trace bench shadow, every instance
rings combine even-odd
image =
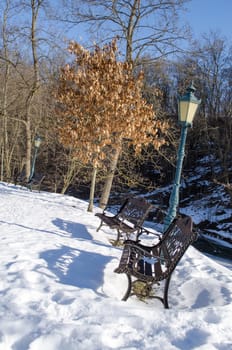
[[[57,218],[57,219],[52,220],[52,223],[59,229],[57,230],[49,230],[42,228],[27,226],[13,222],[4,221],[0,220],[1,225],[2,224],[6,224],[12,226],[13,226],[26,230],[30,231],[32,230],[37,232],[51,234],[59,236],[64,237],[66,233],[73,238],[84,240],[92,240],[92,236],[89,233],[84,225],[79,223],[75,222],[68,221]]]
[[[80,288],[86,288],[91,289],[97,292],[97,290],[103,283],[104,270],[107,263],[111,261],[112,257],[93,252],[91,252],[81,249],[73,248],[67,245],[62,245],[61,247],[45,251],[40,254],[40,258],[44,259],[47,263],[48,269],[57,276],[59,283],[70,285]],[[78,223],[57,218],[51,222],[60,230],[67,234],[76,240],[87,241],[92,241],[93,239],[84,225],[79,223]],[[94,244],[99,245],[99,242],[94,242]]]
[[[84,225],[77,222],[73,222],[57,218],[53,220],[52,219],[52,223],[59,228],[59,229],[68,233],[71,234],[71,237],[74,238],[86,240],[92,240],[92,236],[90,235],[88,231]]]
[[[69,246],[62,246],[58,249],[54,249],[45,251],[40,254],[40,258],[44,259],[47,263],[47,266],[50,271],[58,277],[59,283],[67,285],[71,285],[80,288],[86,288],[91,289],[97,292],[97,290],[103,283],[104,270],[107,263],[111,261],[112,257],[107,257],[101,254],[70,248]]]

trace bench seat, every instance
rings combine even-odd
[[[117,229],[117,237],[116,242],[120,240],[120,238],[124,233],[128,239],[131,233],[136,233],[136,240],[143,231],[142,226],[146,217],[153,206],[147,201],[143,198],[139,197],[130,197],[132,198],[127,198],[123,204],[118,211],[116,215],[112,215],[108,214],[105,209],[102,213],[98,213],[94,214],[101,220],[99,227],[97,229],[97,233],[103,225],[106,225],[112,229]]]

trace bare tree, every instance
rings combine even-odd
[[[2,110],[4,129],[4,150],[6,162],[5,170],[7,177],[10,175],[10,164],[13,148],[10,150],[8,146],[9,142],[9,130],[8,128],[9,120],[14,120],[14,124],[24,126],[26,143],[26,154],[25,158],[26,172],[28,178],[30,174],[31,162],[31,148],[32,130],[31,119],[33,114],[32,109],[32,104],[39,87],[39,71],[37,49],[36,29],[38,14],[40,8],[44,0],[32,0],[18,4],[10,0],[5,1],[5,8],[3,14],[2,31],[3,45],[4,49],[0,57],[0,59],[5,68],[4,78],[3,101],[3,112]],[[23,34],[25,28],[15,27],[13,18],[16,14],[19,11],[25,6],[29,6],[31,10],[31,19],[29,35],[31,45],[32,61],[32,65],[28,64],[22,60],[23,55],[17,51],[16,43]],[[11,80],[17,81],[18,85],[18,92],[14,89],[14,97],[15,101],[18,100],[17,104],[19,108],[17,113],[9,116],[10,107],[10,100],[12,104],[12,90],[9,89],[9,76],[10,72],[14,71],[14,79],[11,75]],[[16,42],[14,46],[7,45],[12,41]],[[11,139],[11,142],[15,143],[17,139]],[[6,22],[11,19],[11,23]],[[3,174],[3,165],[1,173]],[[11,88],[13,87],[11,82]],[[9,154],[11,151],[11,157]]]
[[[55,70],[56,65],[55,58],[57,51],[49,52],[52,43],[54,49],[56,40],[51,41],[48,32],[48,25],[43,23],[45,16],[45,12],[49,10],[49,2],[44,0],[24,0],[20,1],[10,0],[3,0],[0,5],[0,72],[2,84],[2,88],[0,92],[1,105],[0,109],[1,125],[1,133],[0,137],[1,151],[1,180],[4,176],[8,181],[12,177],[15,171],[18,172],[25,166],[26,176],[30,177],[31,166],[32,144],[34,136],[41,129],[42,121],[46,120],[45,116],[50,108],[44,106],[46,102],[49,107],[49,102],[47,92],[48,79],[52,79],[53,70]],[[53,62],[48,59],[48,53],[53,58]]]
[[[179,15],[184,9],[184,4],[190,0],[141,0],[83,0],[74,2],[70,0],[62,0],[62,13],[60,18],[71,25],[84,25],[92,35],[92,39],[99,43],[106,41],[112,40],[113,37],[117,37],[121,41],[122,52],[125,56],[125,61],[137,63],[139,58],[145,54],[150,54],[153,60],[181,50],[180,43],[188,37],[189,31],[187,27],[179,25]]]
[[[205,34],[200,42],[196,42],[192,50],[192,54],[180,59],[177,64],[179,89],[184,91],[183,84],[187,81],[194,80],[202,99],[202,104],[192,132],[189,136],[189,140],[192,145],[192,149],[195,149],[195,159],[202,157],[203,154],[209,156],[208,166],[210,166],[212,178],[220,179],[226,183],[229,183],[229,169],[231,162],[231,138],[232,134],[231,125],[231,107],[232,103],[231,84],[232,60],[231,49],[226,40],[215,32],[210,32],[209,34]],[[215,161],[220,162],[222,172],[215,169]]]
[[[12,0],[6,0],[1,5],[1,12],[2,16],[0,19],[1,26],[0,30],[1,46],[2,48],[0,52],[0,70],[2,86],[1,95],[1,107],[0,111],[1,123],[1,134],[0,138],[1,150],[1,181],[5,177],[10,180],[11,174],[11,164],[14,152],[16,148],[20,129],[19,125],[17,121],[12,122],[12,117],[14,116],[15,100],[17,100],[17,94],[16,89],[18,73],[18,60],[17,62],[18,52],[16,49],[12,51],[12,42],[15,38],[17,30],[14,26],[9,24],[12,16]]]

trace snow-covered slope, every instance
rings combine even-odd
[[[114,274],[113,270],[117,267],[122,248],[112,246],[108,241],[115,238],[115,232],[106,229],[95,232],[100,220],[91,213],[87,213],[87,203],[76,198],[57,194],[33,192],[0,182],[0,220],[1,224],[0,237],[1,250],[0,259],[0,350],[104,350],[113,349],[174,350],[178,349],[219,350],[232,349],[232,328],[231,324],[232,304],[232,271],[203,255],[193,247],[189,248],[173,275],[170,287],[170,310],[164,310],[162,304],[156,300],[143,302],[131,297],[126,303],[120,300],[126,288],[126,276]]]

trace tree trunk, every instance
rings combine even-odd
[[[32,84],[26,103],[26,176],[28,180],[31,173],[31,165],[32,143],[32,132],[31,128],[32,120],[31,107],[32,109],[32,103],[37,92],[39,87],[39,65],[37,51],[37,46],[38,44],[36,36],[36,27],[39,10],[40,6],[42,5],[43,1],[38,2],[38,3],[34,0],[32,0],[31,3],[32,18],[31,19],[31,47],[33,59],[33,79]]]
[[[112,158],[111,161],[109,172],[106,179],[103,190],[100,200],[99,207],[103,209],[105,208],[108,202],[111,189],[115,171],[121,150],[120,144],[115,150]]]
[[[4,78],[2,84],[2,111],[1,138],[0,143],[1,141],[1,181],[3,181],[4,172],[8,180],[11,175],[10,171],[10,167],[11,157],[10,156],[11,152],[9,144],[8,133],[8,115],[7,111],[8,101],[8,88],[10,69],[10,61],[8,49],[8,31],[7,24],[9,13],[9,7],[10,3],[7,2],[4,11],[2,29],[3,49],[3,53],[5,61],[4,65],[3,76]]]
[[[61,192],[63,194],[65,193],[68,188],[72,183],[74,179],[77,175],[80,168],[79,164],[76,160],[74,156],[72,151],[71,151],[68,156],[68,159],[66,160],[67,164],[67,170],[63,177],[64,178],[63,185]]]
[[[93,210],[93,205],[94,197],[95,187],[97,171],[97,168],[94,166],[93,168],[91,184],[90,193],[89,201],[89,205],[87,211],[92,212]]]

